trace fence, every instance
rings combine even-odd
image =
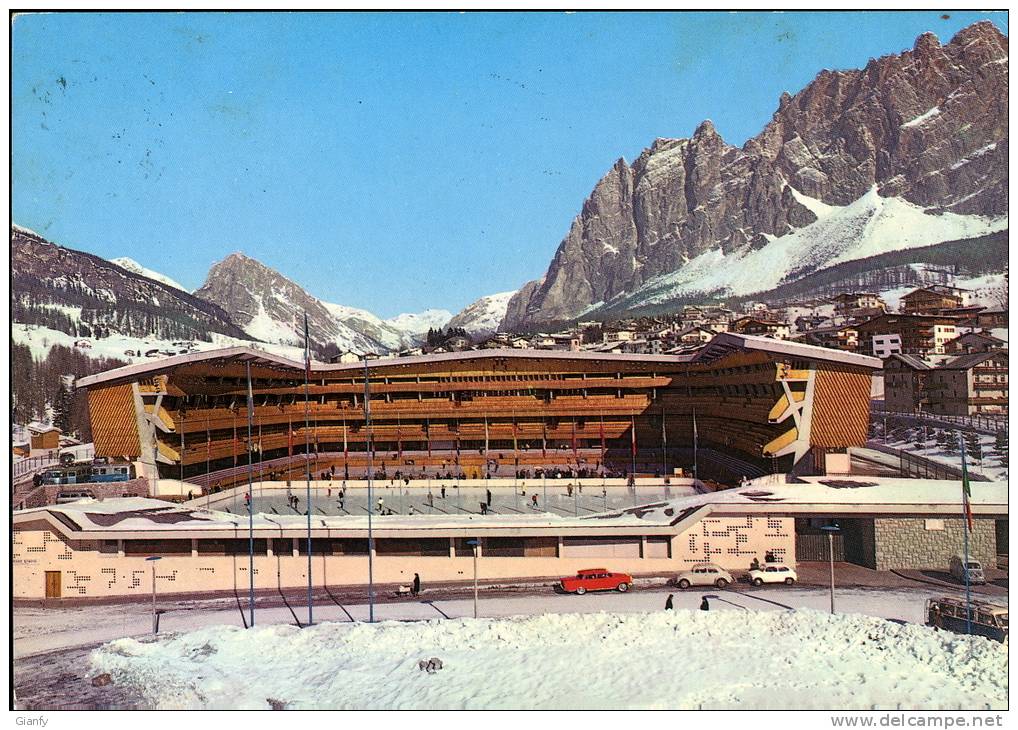
[[[899,420],[921,425],[926,424],[949,428],[953,426],[959,426],[969,430],[974,430],[993,435],[999,431],[1008,432],[1008,416],[1004,414],[946,415],[926,413],[928,412],[911,413],[886,410],[883,402],[874,400],[871,404],[871,420],[878,421],[885,418]]]
[[[899,470],[901,475],[908,478],[919,478],[941,480],[961,480],[961,471],[959,467],[955,467],[908,452],[883,445],[871,440],[867,443],[866,447],[895,457],[899,460]],[[970,469],[969,476],[972,481],[991,481],[988,477]]]
[[[18,478],[33,473],[42,469],[59,463],[59,450],[48,450],[46,454],[23,459],[14,463],[13,468],[13,478]]]

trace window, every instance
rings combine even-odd
[[[191,541],[186,539],[167,539],[165,540],[125,540],[124,545],[125,555],[191,555]]]

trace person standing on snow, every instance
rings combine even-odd
[[[411,592],[414,597],[419,595],[421,587],[421,582],[419,574],[415,572],[412,587]]]
[[[666,600],[664,608],[666,610],[673,610],[673,594],[669,594]]]

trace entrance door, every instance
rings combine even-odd
[[[45,598],[61,598],[61,571],[45,571]]]

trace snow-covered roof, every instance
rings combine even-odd
[[[748,482],[746,487],[688,496],[608,513],[580,518],[584,520],[618,519],[627,523],[655,522],[672,525],[699,508],[708,507],[713,513],[730,509],[741,511],[750,506],[755,512],[812,514],[875,513],[913,514],[955,512],[961,515],[962,493],[960,481],[874,477],[867,476],[797,477],[800,481],[782,484],[776,480],[783,475],[772,475]],[[1003,482],[972,482],[971,487],[971,504],[974,512],[1007,512],[1007,484]]]
[[[881,369],[882,361],[877,358],[839,350],[783,340],[777,340],[767,337],[728,332],[718,334],[703,347],[693,361],[712,361],[732,350],[742,349],[749,350],[761,350],[773,353],[806,359],[838,362],[866,367],[876,370]]]
[[[55,431],[59,432],[61,430],[56,426],[39,423],[32,423],[27,426],[28,431],[35,434],[41,434]]]
[[[901,353],[892,353],[886,360],[897,360],[916,370],[931,370],[934,366],[924,360],[916,355]]]
[[[784,475],[772,475],[748,482],[746,487],[655,501],[639,506],[579,517],[566,517],[548,513],[513,515],[400,515],[373,517],[373,527],[378,533],[423,536],[467,530],[475,532],[517,534],[521,530],[611,531],[615,528],[627,530],[673,531],[717,512],[818,515],[873,514],[913,515],[918,514],[962,514],[962,489],[959,481],[855,476],[831,477],[803,477],[792,483],[783,482]],[[150,498],[133,497],[99,500],[85,499],[62,505],[52,505],[14,512],[16,524],[49,515],[72,532],[206,532],[215,533],[247,531],[248,516],[210,510],[193,509]],[[1007,484],[1003,482],[972,482],[971,503],[974,513],[1007,514]],[[257,513],[252,519],[254,530],[282,535],[307,530],[307,516]],[[367,531],[367,516],[312,516],[311,529],[330,534]]]
[[[985,361],[997,357],[1001,357],[1008,358],[1008,350],[1004,349],[983,352],[967,354],[953,359],[939,365],[939,369],[948,370],[966,370],[980,364]]]
[[[879,359],[843,351],[749,335],[722,333],[714,337],[698,355],[617,354],[586,351],[542,351],[528,350],[522,353],[516,349],[495,349],[434,353],[419,356],[372,359],[368,367],[406,366],[487,358],[570,360],[601,360],[618,362],[677,363],[696,361],[711,361],[730,351],[739,349],[756,350],[817,360],[842,362],[877,369],[882,366]],[[167,357],[156,361],[138,363],[78,379],[77,386],[84,387],[166,371],[184,365],[219,360],[249,361],[253,363],[294,370],[304,370],[301,362],[245,346],[236,346]],[[324,363],[313,361],[310,367],[316,372],[356,371],[364,368],[364,363]]]

